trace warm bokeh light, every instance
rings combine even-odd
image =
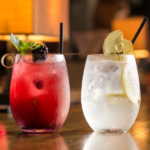
[[[37,41],[50,42],[59,42],[59,37],[54,36],[50,36],[36,35],[28,35],[27,38],[27,42],[28,40],[31,41]]]
[[[64,1],[58,0],[25,0],[27,1],[21,0],[1,0],[0,9],[0,21],[1,19],[0,27],[0,34],[10,34],[11,32],[15,34],[28,34],[39,35],[54,36],[54,38],[50,37],[41,37],[39,36],[35,37],[34,35],[34,38],[38,39],[42,38],[45,42],[52,41],[58,41],[59,31],[60,22],[64,22],[64,40],[68,40],[69,38],[69,0],[62,0]],[[5,38],[7,38],[3,40],[7,41],[10,38],[8,37],[0,37],[0,39]]]
[[[25,0],[27,1],[21,0],[1,0],[0,3],[0,21],[1,19],[0,28],[0,33],[3,34],[12,32],[15,33],[25,33],[29,34],[32,33],[33,29],[32,28],[33,24],[32,22],[33,18],[32,11],[32,0]]]
[[[37,35],[26,35],[28,36],[21,34],[13,34],[21,40],[23,41],[27,40],[28,41],[35,41],[50,42],[59,42],[59,37],[55,36],[51,36]],[[0,35],[0,40],[3,41],[10,41],[10,35]]]
[[[129,17],[131,18],[119,19],[114,19],[112,22],[112,30],[121,30],[123,33],[123,37],[127,39],[128,40],[132,41],[132,40],[140,26],[144,18],[145,17]],[[140,33],[134,44],[134,49],[148,49],[149,43],[149,34],[148,21],[147,21]]]
[[[135,58],[140,59],[144,58],[148,58],[149,56],[149,51],[147,50],[142,49],[144,50],[134,50],[133,52],[133,56],[134,54]]]
[[[64,24],[64,40],[68,40],[69,38],[69,0],[34,0],[34,11],[33,16],[34,20],[33,29],[34,30],[33,33],[36,34],[41,35],[45,35],[58,36],[59,34],[59,30],[60,22],[63,22]]]
[[[3,41],[10,41],[10,35],[0,35],[0,40]],[[22,35],[18,34],[20,35],[16,34],[14,35],[19,38],[19,39],[24,41],[25,39],[26,41],[26,35]]]

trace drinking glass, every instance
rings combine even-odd
[[[95,54],[93,55],[88,55],[85,66],[82,83],[82,98],[81,103],[82,101],[82,107],[84,115],[89,125],[94,131],[101,132],[125,132],[130,129],[134,122],[136,118],[139,111],[141,97],[140,99],[140,92],[139,79],[135,59],[133,55],[121,55],[119,56],[115,55],[111,55]]]
[[[15,58],[11,80],[10,91],[10,105],[11,109],[14,119],[19,127],[23,132],[38,133],[51,132],[55,132],[59,130],[65,121],[68,114],[69,109],[70,105],[70,89],[67,69],[65,59],[63,54],[48,54],[48,55],[45,61],[33,62],[32,58],[32,54],[23,55],[17,54]]]

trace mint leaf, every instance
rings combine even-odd
[[[21,55],[26,54],[30,54],[33,52],[31,51],[38,48],[42,45],[38,44],[35,45],[35,42],[29,42],[28,44],[26,40],[24,41],[19,40],[18,38],[13,35],[13,33],[11,33],[11,43],[14,45]]]
[[[25,41],[21,41],[20,50],[21,55],[22,54],[26,54],[26,53],[30,54],[32,52],[32,48],[29,47],[27,42]]]
[[[11,33],[11,42],[16,48],[20,53],[20,48],[21,42],[18,38],[13,35],[13,33]]]
[[[32,49],[28,47],[20,46],[20,52],[22,55],[25,54],[31,54],[32,53]]]
[[[35,43],[36,42],[30,42],[26,44],[29,46],[27,47],[32,47]]]
[[[32,47],[32,50],[39,48],[41,45],[40,44],[36,44],[36,45]]]
[[[21,45],[20,46],[28,47],[28,45],[26,41],[25,42],[21,41]]]

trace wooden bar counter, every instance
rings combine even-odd
[[[150,95],[143,95],[140,109],[139,114],[134,124],[131,128],[127,133],[99,133],[93,132],[91,128],[88,125],[83,115],[81,104],[77,103],[71,104],[70,111],[66,121],[62,127],[57,133],[37,134],[29,134],[21,132],[20,130],[14,121],[12,115],[9,113],[0,113],[0,150],[149,150],[150,148]]]

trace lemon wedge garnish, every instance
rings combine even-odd
[[[135,105],[137,105],[139,100],[140,92],[139,84],[139,80],[136,64],[131,62],[127,63],[126,63],[123,69],[121,77],[121,81],[123,90],[126,96],[129,100],[130,101]]]
[[[117,48],[118,50],[122,50],[123,49],[124,53],[122,54],[132,54],[133,50],[133,47],[132,42],[123,38],[123,34],[122,31],[118,30],[114,31],[108,34],[105,40],[104,39],[103,50],[104,54],[108,55],[109,54],[113,54],[117,52],[116,49],[116,45],[117,43],[121,43],[123,44],[123,48],[122,45],[120,44],[118,44]]]
[[[117,31],[114,31],[108,34],[108,35],[104,41],[103,48],[104,55],[105,54],[117,53],[116,52],[116,51],[115,47],[116,43],[120,42],[123,43],[123,33],[119,30],[115,30]]]
[[[124,54],[132,54],[133,50],[133,47],[132,42],[126,39],[123,39],[124,51],[123,55]]]

